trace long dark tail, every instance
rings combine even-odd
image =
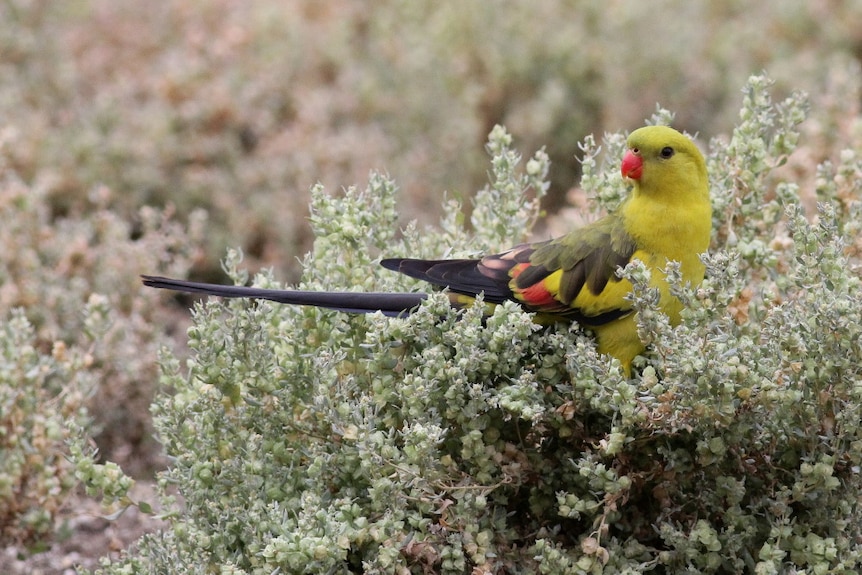
[[[240,298],[263,299],[286,304],[315,306],[340,311],[354,313],[370,313],[379,311],[388,316],[396,316],[407,314],[422,303],[428,296],[424,293],[350,292],[323,292],[292,290],[278,290],[239,286],[231,286],[187,281],[162,277],[142,275],[143,284],[149,287],[191,293],[210,295],[228,298]]]

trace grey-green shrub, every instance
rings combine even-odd
[[[62,342],[56,342],[51,350],[39,350],[33,326],[28,322],[21,308],[5,313],[0,330],[0,463],[0,539],[34,544],[53,533],[55,515],[76,483],[73,464],[66,460],[66,441],[70,439],[72,426],[88,424],[84,402],[93,382],[88,368],[93,358],[78,350],[70,352]]]
[[[25,182],[11,164],[9,150],[21,144],[19,138],[4,129],[0,133],[0,322],[0,539],[40,549],[52,540],[61,507],[67,504],[80,472],[70,460],[74,444],[92,454],[91,440],[96,437],[104,455],[123,464],[127,472],[138,475],[151,473],[160,460],[147,413],[157,373],[157,350],[166,340],[161,324],[166,317],[156,295],[142,291],[137,275],[144,269],[163,269],[178,273],[198,245],[195,228],[200,229],[201,218],[195,217],[189,234],[170,218],[170,213],[142,208],[137,229],[111,211],[111,192],[102,186],[92,190],[90,210],[86,215],[60,216],[53,213],[45,187]],[[128,480],[111,482],[114,489]]]
[[[165,495],[171,528],[146,537],[123,560],[105,561],[101,572],[276,573],[856,573],[862,565],[860,509],[862,306],[854,250],[858,228],[859,184],[846,176],[862,172],[858,152],[843,153],[840,165],[821,167],[818,188],[825,202],[819,213],[804,217],[796,184],[775,181],[775,169],[795,147],[807,104],[800,94],[774,104],[765,77],[752,77],[746,86],[739,125],[729,140],[711,142],[709,153],[717,239],[705,259],[709,273],[701,286],[675,285],[676,293],[688,303],[682,325],[673,327],[657,312],[643,265],[634,262],[622,272],[633,281],[641,335],[651,345],[632,379],[624,378],[617,362],[597,354],[592,339],[575,325],[540,329],[515,305],[501,305],[485,318],[481,306],[455,313],[445,297],[434,297],[408,318],[392,319],[239,301],[199,304],[188,335],[192,355],[183,369],[168,351],[161,362],[171,394],[160,395],[153,408],[159,435],[174,463],[160,478],[161,488],[177,487],[184,505]],[[475,197],[474,233],[466,232],[451,202],[440,231],[409,229],[395,239],[394,184],[373,174],[367,189],[332,198],[315,189],[311,220],[317,237],[314,251],[305,258],[303,289],[413,289],[415,281],[374,268],[378,252],[455,257],[509,245],[523,236],[536,215],[532,192],[542,193],[547,160],[540,151],[519,177],[506,132],[495,128],[490,139],[495,182]],[[619,199],[618,153],[591,162],[584,181],[590,194],[610,205]],[[244,280],[234,252],[225,264],[234,279]],[[267,273],[255,277],[258,286],[275,285]],[[615,134],[604,141],[615,152],[622,139]],[[832,198],[840,187],[843,206]]]

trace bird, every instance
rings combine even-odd
[[[679,324],[683,303],[672,294],[664,271],[669,262],[678,262],[682,280],[696,286],[704,279],[705,267],[699,256],[708,250],[712,229],[712,212],[705,158],[690,138],[671,127],[654,125],[635,129],[628,137],[620,168],[623,178],[631,184],[631,192],[615,211],[560,237],[544,241],[519,244],[503,252],[472,259],[438,259],[386,258],[379,263],[385,268],[425,281],[433,286],[447,290],[453,306],[463,308],[481,294],[485,304],[499,304],[510,300],[536,315],[538,323],[577,322],[595,334],[598,352],[617,358],[626,376],[630,378],[633,359],[646,349],[637,332],[636,314],[629,296],[634,286],[618,274],[618,270],[637,258],[651,271],[650,286],[659,290],[659,309],[669,317],[671,324]],[[325,292],[268,289],[203,283],[153,276],[142,276],[143,283],[149,287],[231,298],[251,298],[358,313],[381,312],[392,317],[410,313],[428,297],[426,292]]]

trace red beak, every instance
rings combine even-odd
[[[643,167],[643,159],[632,150],[628,150],[623,159],[621,165],[621,172],[623,177],[637,180],[641,178]]]

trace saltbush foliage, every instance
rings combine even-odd
[[[87,369],[93,358],[77,350],[72,354],[62,342],[57,342],[50,351],[39,350],[35,343],[35,331],[20,308],[4,315],[0,332],[0,471],[0,540],[33,543],[51,534],[54,528],[54,516],[75,484],[74,466],[66,460],[66,441],[72,438],[71,428],[88,424],[84,402],[92,382]]]
[[[53,214],[44,185],[26,183],[10,163],[10,150],[21,144],[15,133],[0,129],[0,245],[4,246],[0,267],[0,500],[0,541],[22,543],[36,548],[47,543],[55,532],[56,522],[81,474],[69,459],[73,443],[81,453],[94,454],[87,440],[97,437],[100,445],[130,473],[151,473],[159,454],[146,413],[157,376],[157,349],[167,341],[158,322],[164,318],[156,296],[142,292],[136,275],[142,265],[178,271],[187,266],[188,254],[195,250],[194,231],[187,233],[165,213],[150,209],[141,210],[141,225],[135,230],[110,209],[110,192],[101,186],[92,190],[91,209],[86,216],[64,217]]]
[[[575,325],[539,328],[515,305],[452,311],[445,297],[432,297],[410,317],[391,319],[236,300],[198,304],[189,334],[190,358],[184,368],[169,351],[162,357],[163,382],[173,393],[160,395],[153,408],[158,433],[173,463],[159,478],[164,494],[176,487],[184,504],[164,496],[171,528],[145,538],[122,560],[105,561],[101,573],[166,572],[201,573],[856,573],[862,566],[860,501],[862,449],[862,299],[857,262],[862,162],[856,150],[844,151],[838,164],[823,164],[817,174],[818,209],[806,214],[799,187],[777,174],[797,144],[807,105],[801,94],[773,103],[766,77],[749,79],[737,128],[729,139],[711,141],[708,153],[716,228],[702,286],[676,285],[675,292],[688,304],[681,325],[673,328],[657,310],[645,267],[634,262],[622,272],[633,281],[641,335],[651,346],[627,380],[616,361],[597,354],[592,338]],[[395,185],[385,177],[372,174],[367,190],[350,189],[338,198],[313,190],[314,250],[303,260],[304,289],[414,290],[415,281],[374,267],[378,254],[458,257],[508,246],[529,232],[549,165],[542,151],[521,166],[504,129],[491,132],[492,183],[477,195],[468,232],[457,203],[448,201],[441,230],[411,228],[396,238]],[[584,186],[601,206],[614,206],[623,186],[618,171],[622,135],[608,135],[603,155],[592,140],[584,143]],[[246,281],[234,251],[225,266],[235,281]],[[274,287],[270,273],[262,273],[254,284]],[[651,121],[667,122],[670,114],[661,110]]]

